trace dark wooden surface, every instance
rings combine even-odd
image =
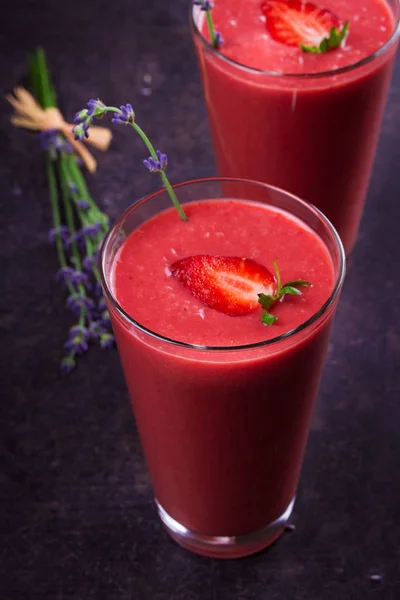
[[[0,177],[1,184],[0,301],[1,352],[0,563],[0,599],[159,600],[355,600],[400,598],[400,287],[399,283],[400,161],[400,68],[396,68],[364,218],[337,316],[293,518],[297,530],[284,535],[269,551],[241,561],[220,562],[191,555],[169,540],[158,521],[116,350],[91,349],[71,376],[61,380],[56,373],[71,316],[64,310],[65,296],[53,280],[57,267],[54,249],[47,244],[47,232],[51,225],[43,158],[35,136],[9,126],[10,108],[1,100]],[[64,114],[70,117],[92,97],[98,96],[111,104],[133,103],[140,123],[163,151],[168,152],[172,182],[214,174],[214,166],[199,77],[188,25],[188,2],[181,0],[61,2],[20,0],[9,3],[0,27],[1,94],[26,76],[26,53],[42,43],[49,56]],[[159,185],[141,166],[142,148],[126,128],[120,128],[107,155],[98,154],[99,172],[89,180],[92,193],[113,219],[133,200]],[[374,572],[385,576],[381,584],[368,580]],[[150,87],[142,79],[147,73],[153,78]],[[143,95],[144,88],[151,87],[151,95]]]

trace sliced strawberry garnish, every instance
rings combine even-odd
[[[299,0],[264,0],[261,5],[262,12],[266,17],[266,26],[269,33],[273,39],[291,46],[301,46],[318,47],[323,39],[328,38],[333,27],[339,28],[340,24],[338,18],[329,10],[320,8],[311,2],[302,2]]]
[[[240,316],[250,313],[260,307],[258,294],[274,295],[277,288],[276,279],[267,268],[250,259],[235,257],[230,257],[203,255],[195,255],[178,261],[171,265],[170,270],[189,290],[192,294],[209,307],[231,316]]]

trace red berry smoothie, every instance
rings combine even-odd
[[[225,43],[217,52],[204,40],[209,38],[203,12],[198,6],[194,8],[194,37],[199,60],[219,175],[260,180],[287,190],[314,204],[330,219],[341,237],[347,253],[351,251],[356,238],[372,167],[397,44],[396,23],[398,16],[398,3],[391,5],[382,0],[321,0],[321,7],[331,10],[342,24],[349,20],[349,32],[342,46],[321,54],[310,54],[272,38],[267,28],[267,19],[261,8],[262,0],[215,0],[212,14],[216,29],[221,33]]]
[[[255,202],[216,199],[185,204],[188,222],[181,221],[174,209],[167,209],[146,220],[128,235],[114,256],[106,284],[111,317],[140,435],[157,500],[165,512],[182,526],[205,536],[241,536],[257,532],[281,517],[290,506],[295,494],[307,438],[312,410],[319,383],[335,300],[325,309],[339,276],[326,245],[304,222],[283,210]],[[260,323],[261,308],[243,316],[233,317],[202,304],[171,272],[171,265],[177,260],[200,254],[251,259],[273,271],[273,260],[278,262],[282,280],[307,279],[313,287],[302,288],[302,296],[287,296],[270,309],[279,319],[272,327]],[[249,547],[230,550],[228,556],[238,556],[252,552],[271,543],[285,525],[283,520],[273,536]],[[293,330],[314,316],[325,305],[323,314],[302,331],[270,344],[265,342]],[[191,549],[208,555],[223,556],[224,552],[187,543],[178,535],[177,540]],[[164,338],[177,341],[169,344]]]

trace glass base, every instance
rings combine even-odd
[[[295,501],[295,497],[293,499],[280,517],[271,523],[259,530],[248,534],[235,536],[211,536],[202,534],[196,531],[191,530],[178,522],[168,514],[156,499],[156,504],[160,518],[169,535],[179,544],[186,549],[195,553],[208,557],[225,559],[239,558],[253,554],[269,546],[283,533],[286,523],[290,517]]]

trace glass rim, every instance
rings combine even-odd
[[[234,60],[224,55],[209,42],[204,37],[199,30],[193,16],[196,6],[191,3],[190,10],[190,20],[192,29],[195,35],[207,49],[217,55],[219,59],[235,67],[253,74],[279,78],[300,79],[316,79],[345,73],[359,69],[382,55],[395,43],[400,31],[400,0],[394,0],[398,10],[397,18],[391,36],[387,39],[385,43],[372,53],[360,60],[345,66],[330,70],[311,73],[297,73],[263,70],[248,66]]]
[[[218,183],[243,183],[264,188],[275,191],[290,197],[309,211],[315,214],[329,231],[338,250],[339,257],[338,271],[333,288],[328,298],[320,308],[310,317],[295,328],[275,337],[257,342],[232,346],[211,346],[188,343],[173,339],[153,331],[141,324],[128,314],[118,302],[107,281],[105,273],[105,257],[114,233],[119,229],[121,225],[133,211],[146,202],[166,192],[164,188],[142,197],[129,206],[119,217],[107,233],[100,248],[99,263],[100,277],[104,293],[114,310],[126,321],[137,329],[155,339],[176,346],[198,351],[223,352],[229,352],[273,346],[294,336],[303,331],[318,321],[333,305],[342,287],[346,271],[346,260],[344,248],[340,238],[335,228],[322,212],[313,205],[282,189],[262,182],[239,178],[210,177],[184,181],[173,185],[174,190],[193,184]]]

